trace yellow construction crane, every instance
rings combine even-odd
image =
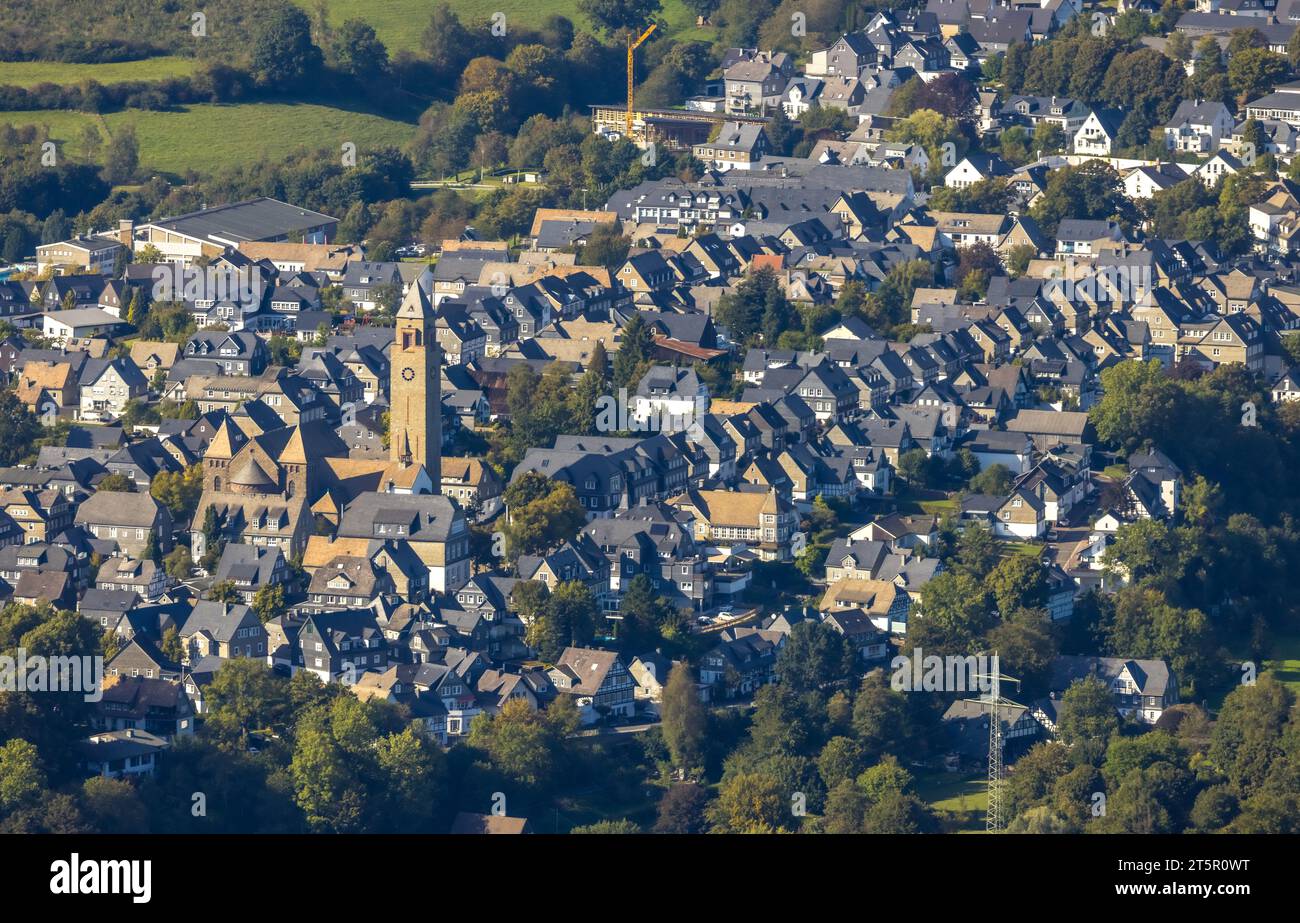
[[[626,135],[630,140],[633,126],[634,71],[634,52],[651,34],[658,25],[652,23],[634,42],[631,30],[627,36],[628,43],[627,56],[627,107],[625,123]]]

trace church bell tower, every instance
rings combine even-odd
[[[391,459],[404,466],[421,463],[430,475],[435,493],[440,491],[441,411],[440,389],[441,385],[439,352],[436,337],[436,314],[431,300],[421,281],[414,281],[396,316],[395,342],[390,355],[390,419],[389,436]]]

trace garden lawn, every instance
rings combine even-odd
[[[941,771],[916,774],[914,785],[917,796],[945,819],[955,824],[958,832],[983,832],[985,828],[985,813],[987,809],[987,781],[984,773],[952,773]]]
[[[1273,647],[1274,658],[1265,660],[1262,672],[1271,675],[1277,680],[1287,686],[1300,698],[1300,635],[1292,634],[1277,637]]]
[[[1038,558],[1043,554],[1044,545],[1033,542],[1000,540],[999,547],[1001,557],[1007,557],[1013,555],[1021,555]]]
[[[940,515],[959,512],[959,502],[956,497],[950,497],[945,491],[911,487],[910,485],[895,494],[898,512],[902,515],[918,515],[923,514]]]

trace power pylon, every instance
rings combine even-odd
[[[989,724],[986,832],[1000,832],[1004,827],[1004,819],[1002,815],[1003,752],[1004,742],[1000,714],[1002,706],[1020,704],[1001,697],[1001,681],[1006,680],[1015,683],[1018,691],[1020,683],[1019,678],[1003,675],[998,665],[998,657],[995,651],[992,657],[992,673],[978,675],[979,680],[988,679],[991,687],[989,699],[967,700],[989,705]]]

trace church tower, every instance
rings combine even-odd
[[[390,450],[392,460],[403,465],[422,464],[431,478],[435,492],[440,492],[441,412],[440,388],[441,384],[439,351],[436,339],[435,309],[421,279],[413,282],[396,316],[395,342],[390,355]]]

